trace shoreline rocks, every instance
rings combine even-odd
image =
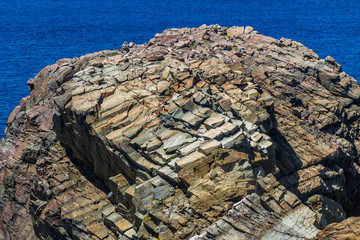
[[[6,215],[1,216],[0,233],[6,239],[24,239],[26,235],[33,239],[214,239],[304,239],[333,234],[334,229],[352,227],[346,221],[358,222],[358,209],[360,167],[359,156],[359,111],[360,87],[356,81],[341,70],[341,66],[331,57],[321,59],[311,50],[297,42],[286,39],[277,40],[260,34],[251,27],[224,27],[213,25],[196,28],[168,29],[143,45],[123,44],[122,49],[95,53],[72,59],[64,59],[44,69],[28,82],[32,92],[10,116],[5,137],[0,143],[0,208]],[[21,225],[21,219],[27,219],[26,225]]]

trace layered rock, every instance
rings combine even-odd
[[[329,225],[322,231],[318,233],[316,237],[312,238],[315,240],[326,239],[346,239],[353,240],[358,239],[360,235],[359,228],[359,218],[357,217],[351,217],[339,223],[333,223]]]
[[[336,225],[347,217],[358,215],[357,205],[360,172],[358,153],[360,147],[358,135],[360,88],[356,81],[341,70],[341,66],[331,57],[320,60],[313,51],[294,41],[287,39],[278,40],[259,34],[250,27],[238,27],[227,28],[216,25],[189,29],[169,29],[142,45],[127,45],[116,51],[104,51],[73,59],[64,59],[46,68],[28,82],[32,92],[9,117],[7,131],[1,143],[2,178],[0,208],[4,213],[0,229],[5,239],[25,238],[72,239],[151,239],[304,239],[319,236],[332,236],[333,232],[352,224],[345,221],[359,221],[356,216]],[[23,218],[28,219],[27,224],[20,224]]]

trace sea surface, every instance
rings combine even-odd
[[[161,33],[165,28],[197,27],[203,24],[219,24],[223,26],[252,26],[261,33],[278,39],[285,37],[298,41],[311,48],[322,58],[331,55],[342,65],[344,70],[356,79],[360,81],[360,0],[304,0],[300,1],[282,0],[273,1],[265,0],[222,0],[187,0],[179,1],[171,0],[165,1],[153,0],[149,1],[137,0],[124,1],[120,0],[11,0],[0,0],[0,139],[2,138],[8,116],[21,99],[29,94],[26,83],[29,78],[33,78],[42,68],[62,58],[71,58],[89,53],[107,49],[119,49],[124,41],[140,44],[147,42],[157,33]]]

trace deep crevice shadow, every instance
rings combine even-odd
[[[315,194],[319,194],[330,198],[341,205],[346,214],[347,217],[354,216],[360,216],[360,206],[357,204],[360,200],[360,185],[355,183],[360,180],[360,175],[354,175],[354,170],[352,170],[351,159],[344,154],[339,153],[337,156],[329,156],[315,163],[320,164],[329,170],[328,172],[324,171],[320,171],[319,177],[321,177],[322,185],[314,188],[314,190],[307,193],[301,193],[298,188],[301,183],[299,182],[300,177],[297,171],[303,168],[303,164],[293,149],[289,144],[286,139],[278,129],[274,128],[270,132],[269,134],[276,145],[276,149],[275,151],[277,164],[280,170],[279,174],[275,176],[280,183],[288,190],[295,194],[304,204],[307,198]],[[341,167],[345,175],[343,179],[340,177],[332,179],[328,178],[328,174],[331,174],[332,171],[338,171]],[[330,193],[326,190],[331,189],[336,185],[345,187],[340,191],[334,189]],[[306,167],[311,168],[312,164]]]
[[[93,170],[93,167],[88,165],[84,161],[77,159],[73,157],[71,149],[66,146],[62,145],[66,151],[66,155],[72,163],[73,165],[80,173],[83,176],[95,187],[107,194],[109,194],[110,191],[106,186],[103,180],[96,176]]]
[[[279,182],[283,185],[289,190],[299,197],[302,194],[298,191],[299,181],[299,176],[297,171],[302,168],[303,164],[296,154],[295,152],[286,139],[277,128],[272,128],[269,133],[269,135],[274,143],[275,143],[275,147],[276,163],[280,170],[279,174],[275,176]]]

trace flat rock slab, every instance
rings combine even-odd
[[[112,213],[112,214],[106,217],[105,220],[105,224],[107,224],[110,228],[114,229],[120,233],[120,234],[124,234],[127,230],[131,229],[133,226],[130,222],[117,213]]]
[[[205,126],[209,129],[214,128],[221,126],[224,122],[225,120],[223,116],[224,115],[218,114],[214,114],[216,115],[211,116],[204,122]]]
[[[174,190],[170,184],[159,176],[157,176],[141,184],[136,187],[132,201],[136,208],[140,213],[144,214],[148,211],[160,201],[166,198],[174,193]]]
[[[197,126],[204,121],[204,119],[190,112],[186,112],[181,118],[181,120],[188,123],[192,126],[195,127]]]
[[[199,151],[206,155],[210,154],[212,152],[216,149],[220,147],[221,147],[221,142],[218,141],[214,139],[213,139],[209,141],[200,146]]]
[[[180,149],[179,150],[179,151],[181,155],[181,156],[185,156],[188,155],[197,149],[202,143],[202,141],[200,140],[196,140],[196,141],[183,147]]]
[[[218,139],[218,140],[222,138],[224,134],[220,128],[215,128],[217,129],[211,129],[206,132],[202,135],[207,139]]]
[[[178,149],[183,145],[189,142],[191,142],[195,140],[191,135],[185,133],[179,132],[176,133],[176,134],[164,141],[164,143],[163,147],[166,153],[171,153]]]
[[[190,154],[189,155],[179,159],[176,163],[176,166],[181,169],[182,168],[206,156],[206,155],[200,152],[197,151]]]

